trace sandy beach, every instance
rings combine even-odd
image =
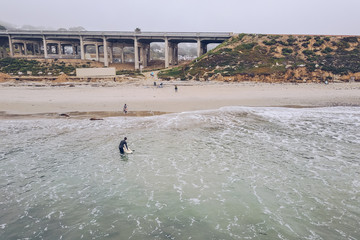
[[[257,83],[249,82],[237,83],[176,81],[164,82],[163,88],[155,87],[152,81],[141,80],[127,83],[102,83],[83,84],[75,83],[49,84],[29,83],[15,84],[1,83],[0,88],[0,110],[2,118],[17,115],[51,114],[57,116],[62,113],[89,113],[85,116],[117,116],[122,115],[122,108],[125,103],[128,105],[129,115],[146,115],[189,111],[215,109],[227,106],[272,107],[314,107],[337,106],[360,106],[360,83],[331,83],[327,85],[323,84],[290,84],[286,83],[278,84]],[[174,89],[174,85],[178,85],[178,93]]]

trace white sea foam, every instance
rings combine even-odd
[[[95,121],[66,119],[16,120],[2,120],[0,126],[0,145],[5,147],[0,150],[0,189],[2,210],[1,239],[14,238],[24,239],[36,232],[36,238],[73,239],[79,238],[138,239],[191,238],[212,239],[274,239],[278,238],[287,239],[315,238],[320,239],[359,239],[360,206],[359,201],[360,157],[360,113],[359,108],[349,107],[299,109],[226,107],[221,109],[139,118],[108,118],[104,121]],[[128,137],[129,147],[137,150],[131,155],[119,156],[118,143],[124,136]]]

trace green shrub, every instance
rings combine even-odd
[[[283,56],[284,55],[288,55],[294,52],[293,51],[293,50],[289,48],[283,48],[282,51]]]
[[[292,46],[297,40],[292,36],[290,36],[287,40],[289,46]]]
[[[314,63],[310,63],[306,64],[306,66],[307,70],[313,72],[316,68],[316,64]]]
[[[274,39],[275,40],[281,37],[280,35],[271,35],[267,36],[271,39]]]
[[[38,61],[34,60],[21,59],[13,58],[3,58],[5,59],[0,59],[0,71],[7,73],[11,73],[16,74],[19,72],[23,72],[25,75],[29,70],[34,75],[38,75],[38,72],[43,72],[44,75],[46,72],[50,72],[56,75],[62,72],[66,74],[69,74],[75,71],[75,67],[69,64],[69,65],[65,64],[64,62],[48,64],[49,63],[42,63]]]
[[[250,43],[244,43],[240,45],[235,48],[236,51],[246,50],[250,50],[253,49],[254,46],[258,44],[254,42]]]
[[[308,42],[304,42],[304,44],[303,42],[301,46],[305,48],[307,48],[310,43]]]
[[[357,43],[358,42],[358,38],[356,37],[345,37],[341,40],[343,41],[351,43]]]
[[[321,52],[325,54],[332,52],[334,50],[332,48],[328,47],[327,47]]]
[[[238,36],[238,40],[242,40],[246,35],[245,33],[240,33]]]
[[[314,52],[310,50],[306,50],[302,51],[303,54],[307,56],[310,56],[314,55]]]
[[[185,79],[185,68],[184,68],[180,66],[179,67],[175,67],[167,70],[161,71],[158,74],[158,75],[160,78],[169,79],[170,77],[177,78]]]
[[[271,41],[266,41],[266,40],[262,42],[266,45],[269,46],[270,46],[274,45],[278,42],[274,39],[269,40]]]
[[[337,47],[341,49],[345,49],[350,47],[350,44],[347,42],[342,40],[337,43],[336,44]]]
[[[316,42],[312,45],[315,47],[320,47],[324,42],[324,40],[319,37],[317,37],[315,38]]]
[[[290,45],[286,42],[280,41],[278,41],[278,43],[284,46],[288,46]]]

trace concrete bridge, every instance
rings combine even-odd
[[[207,52],[207,44],[214,43],[220,43],[230,38],[233,33],[207,32],[136,32],[108,31],[104,32],[98,31],[8,31],[0,31],[0,39],[3,43],[8,41],[10,57],[35,58],[46,58],[93,60],[103,62],[106,67],[114,61],[114,48],[119,48],[120,52],[119,62],[125,63],[124,48],[129,47],[133,48],[134,52],[134,61],[135,69],[139,69],[148,65],[150,58],[150,43],[155,42],[165,42],[165,67],[178,64],[178,43],[197,43],[197,55],[198,57]],[[88,54],[90,48],[95,48],[95,54]]]

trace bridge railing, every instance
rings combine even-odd
[[[123,31],[65,31],[31,30],[7,30],[1,31],[0,29],[0,34],[11,35],[15,34],[20,35],[61,35],[84,36],[127,36],[132,37],[136,36],[143,37],[218,37],[229,38],[234,34],[230,32],[145,32]]]

